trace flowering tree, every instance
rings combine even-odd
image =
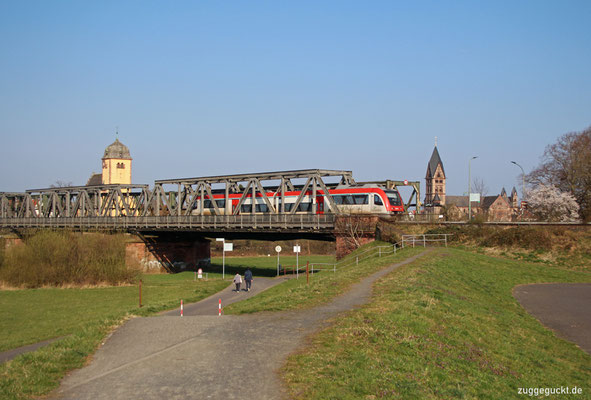
[[[579,212],[584,220],[591,221],[591,126],[584,131],[565,134],[559,138],[555,144],[547,146],[542,157],[542,162],[539,166],[526,176],[526,180],[529,184],[534,186],[539,184],[554,185],[563,192],[567,192],[573,195],[580,207]]]
[[[574,196],[570,193],[562,192],[553,185],[547,185],[541,184],[529,192],[528,197],[528,206],[531,213],[541,220],[559,222],[570,222],[579,220],[579,206]]]

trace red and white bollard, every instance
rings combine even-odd
[[[183,316],[183,300],[181,300],[180,315],[182,318]]]
[[[222,314],[221,297],[219,300],[218,315],[219,316],[223,315]]]

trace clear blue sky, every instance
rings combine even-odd
[[[325,1],[242,1],[238,2],[204,1],[1,1],[0,6],[0,191],[18,191],[49,186],[58,179],[84,185],[92,172],[100,172],[102,152],[115,138],[115,128],[119,127],[119,139],[132,150],[134,183],[151,183],[157,179],[312,168],[353,170],[356,180],[400,179],[423,180],[436,135],[448,178],[448,194],[461,194],[467,190],[469,157],[480,156],[472,164],[472,176],[485,180],[491,194],[518,184],[519,169],[509,161],[517,161],[528,171],[537,165],[545,147],[566,132],[582,130],[591,124],[591,1],[494,1]]]

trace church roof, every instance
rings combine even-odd
[[[426,178],[432,178],[437,168],[438,164],[441,164],[441,168],[444,176],[445,178],[445,173],[442,161],[439,154],[436,146],[435,145],[432,155],[428,164],[427,174]]]
[[[93,173],[87,182],[86,186],[95,186],[102,185],[102,174],[97,174]]]
[[[121,143],[118,138],[106,148],[104,154],[103,159],[127,159],[131,160],[130,152],[128,147]]]

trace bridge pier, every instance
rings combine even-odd
[[[359,247],[375,240],[378,232],[378,216],[349,215],[336,216],[334,233],[336,241],[336,256],[337,260],[341,259]]]

